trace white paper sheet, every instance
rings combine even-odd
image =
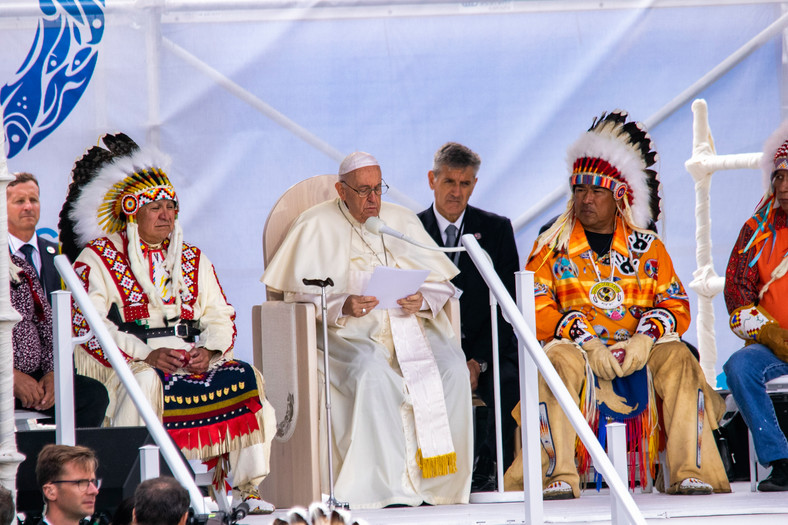
[[[377,266],[362,295],[377,297],[379,303],[375,309],[399,308],[397,301],[416,292],[429,274],[429,270],[414,270],[400,269],[384,266]]]

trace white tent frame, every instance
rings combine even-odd
[[[728,4],[784,4],[778,0],[727,1],[723,0],[649,0],[634,4],[626,0],[610,0],[602,5],[579,0],[479,3],[475,5],[438,1],[412,3],[370,0],[358,2],[288,2],[280,0],[108,0],[106,12],[132,12],[147,11],[148,24],[142,28],[147,33],[148,95],[148,143],[159,145],[160,114],[158,85],[161,51],[166,49],[200,71],[253,108],[336,161],[344,157],[341,152],[181,47],[161,35],[162,23],[202,21],[309,19],[424,16],[429,15],[461,15],[498,14],[503,10],[510,12],[566,11],[612,9],[645,9]],[[0,336],[0,357],[4,370],[0,371],[0,482],[13,490],[17,467],[22,458],[16,450],[13,426],[13,402],[11,330],[18,317],[10,304],[8,284],[7,213],[5,200],[0,200]],[[644,122],[651,130],[779,33],[784,35],[788,20],[788,11],[704,75]],[[698,334],[702,365],[709,381],[713,382],[713,368],[716,361],[713,333],[713,309],[709,305],[720,279],[714,272],[709,249],[699,238],[696,278],[689,286],[699,294]],[[21,18],[41,16],[37,3],[26,0],[6,0],[0,13],[0,27],[16,25]],[[566,196],[567,188],[559,187],[513,221],[515,232],[521,230]],[[0,188],[5,188],[10,180],[4,153],[0,153]],[[390,197],[414,209],[421,209],[419,205],[400,192],[394,191]],[[695,191],[708,191],[708,176],[698,171]],[[698,216],[698,225],[708,221],[708,215]],[[697,133],[695,143],[701,150],[708,147],[699,142]],[[0,138],[0,147],[5,151],[4,138]]]

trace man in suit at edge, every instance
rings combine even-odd
[[[7,186],[8,230],[8,240],[11,253],[28,261],[35,269],[48,300],[51,305],[51,292],[62,289],[62,283],[59,275],[54,265],[54,257],[60,252],[58,244],[38,236],[36,232],[36,227],[40,217],[39,185],[34,175],[24,172],[14,173],[15,179]]]
[[[458,143],[448,142],[439,148],[434,157],[433,169],[428,172],[429,184],[434,193],[434,204],[417,215],[427,231],[440,246],[457,246],[462,234],[472,233],[490,256],[496,271],[511,295],[515,298],[515,283],[514,274],[519,268],[519,258],[510,219],[467,205],[474,188],[481,160],[478,154]],[[451,282],[461,290],[460,300],[462,347],[466,355],[472,390],[490,407],[486,428],[477,434],[472,491],[495,491],[495,467],[496,447],[493,409],[494,405],[491,326],[489,303],[489,289],[467,253],[446,253],[461,271]],[[513,441],[516,424],[510,413],[519,399],[518,363],[516,341],[512,328],[499,313],[498,324],[501,379],[501,406],[504,471],[513,460]]]

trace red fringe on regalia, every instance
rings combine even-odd
[[[168,429],[168,433],[179,448],[188,456],[187,451],[197,456],[204,447],[219,448],[219,455],[239,447],[232,447],[231,442],[249,435],[261,429],[256,414],[262,407],[257,396],[248,400],[245,404],[249,412],[225,421],[196,428],[176,429]]]

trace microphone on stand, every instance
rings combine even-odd
[[[384,221],[378,217],[369,217],[364,224],[364,225],[367,230],[376,235],[385,234],[392,236],[419,247],[435,251],[448,252],[462,252],[466,251],[466,248],[462,246],[452,247],[446,247],[432,246],[421,243],[386,225]]]

